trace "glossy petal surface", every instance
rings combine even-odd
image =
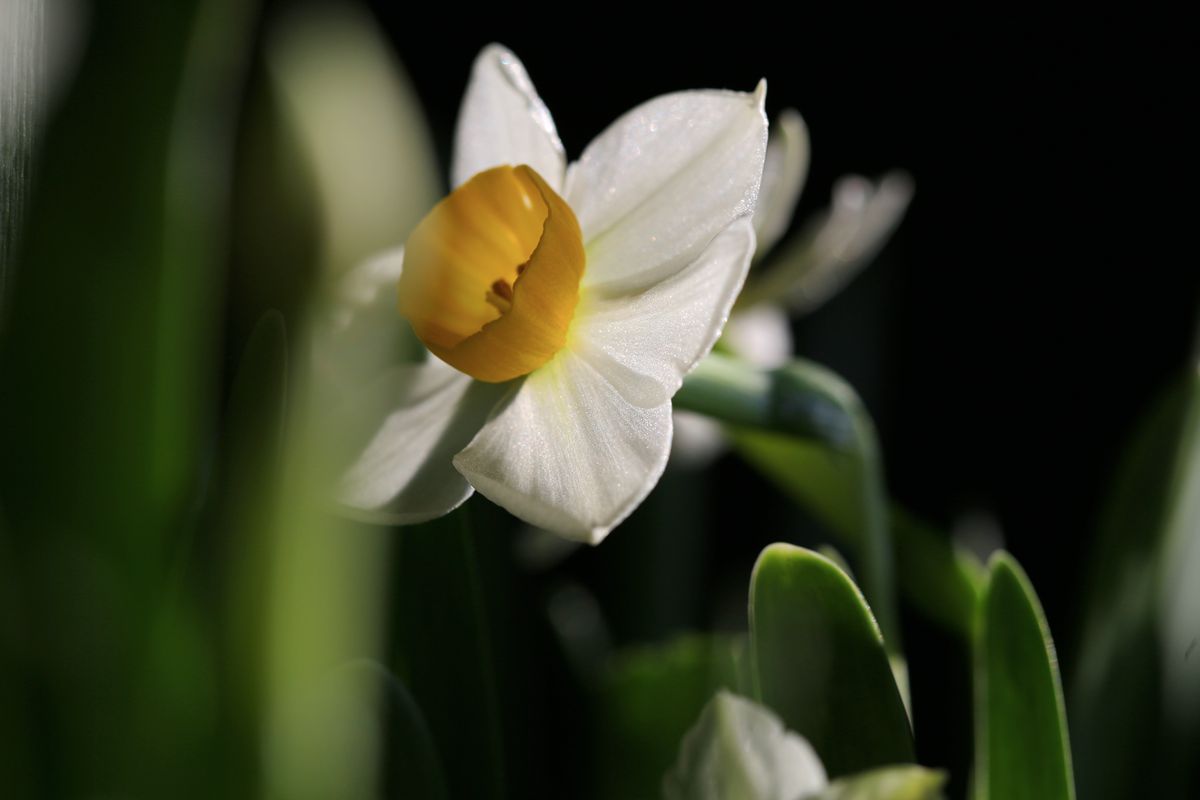
[[[549,111],[539,97],[521,62],[506,48],[493,44],[484,49],[474,63],[469,84],[461,108],[455,137],[451,187],[456,188],[479,172],[497,166],[526,164],[538,171],[555,191],[561,191],[565,164],[564,152]]]
[[[754,233],[748,220],[741,220],[720,233],[694,262],[667,279],[635,295],[610,298],[596,292],[583,297],[572,332],[571,346],[618,388],[627,401],[646,408],[668,402],[681,385],[684,375],[713,347],[743,281],[754,250]]]
[[[679,759],[664,781],[664,796],[669,800],[726,800],[731,797],[746,800],[797,800],[822,790],[829,784],[823,765],[811,746],[804,738],[784,728],[779,718],[767,708],[722,689],[709,703],[682,742]]]
[[[596,543],[631,512],[656,483],[666,463],[671,437],[670,404],[641,409],[626,402],[612,385],[583,359],[566,350],[525,379],[453,463],[478,491],[522,519],[574,539]]]
[[[719,91],[682,92],[658,97],[625,114],[592,142],[569,171],[565,195],[580,222],[589,259],[582,286],[612,293],[639,292],[692,263],[718,234],[736,220],[753,212],[760,184],[768,123],[762,110],[766,84],[753,94]]]
[[[344,478],[339,499],[348,506],[363,511],[364,515],[399,524],[411,524],[441,516],[461,504],[472,494],[472,488],[453,468],[450,459],[470,441],[502,393],[503,388],[472,381],[469,377],[433,360],[424,364],[399,367],[380,379],[396,391],[396,410],[387,416]],[[367,387],[367,393],[378,393],[379,387]]]

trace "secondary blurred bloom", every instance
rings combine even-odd
[[[349,330],[356,316],[373,316],[399,282],[400,310],[434,358],[390,371],[389,382],[398,389],[394,404],[344,478],[343,499],[348,505],[403,524],[431,518],[455,508],[476,490],[528,522],[583,541],[598,542],[645,498],[665,467],[672,435],[671,400],[686,374],[716,341],[748,269],[756,243],[751,218],[759,190],[766,147],[763,85],[756,92],[694,91],[661,96],[630,111],[597,137],[568,168],[552,119],[518,60],[504,48],[490,45],[477,58],[460,115],[452,169],[453,191],[419,224],[403,251],[383,255],[349,275],[337,324]]]
[[[827,774],[819,757],[805,738],[785,728],[782,722],[769,708],[721,689],[706,706],[681,743],[679,758],[664,778],[662,795],[668,800],[725,800],[730,797],[751,800],[799,800],[817,795],[828,786]]]
[[[835,183],[830,207],[809,219],[799,233],[780,242],[789,227],[808,172],[810,149],[807,128],[798,111],[787,109],[772,125],[758,204],[753,219],[758,244],[754,267],[726,326],[721,343],[730,352],[764,370],[780,367],[792,357],[791,317],[815,311],[854,278],[884,246],[906,212],[913,193],[912,179],[903,171],[894,170],[875,181],[859,175],[845,175]],[[718,423],[705,416],[682,411],[676,413],[675,458],[692,466],[702,466],[725,449],[725,438]]]

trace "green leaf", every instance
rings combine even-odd
[[[715,692],[723,688],[747,693],[746,679],[738,678],[746,658],[746,641],[740,637],[708,637],[688,635],[664,645],[640,647],[620,652],[613,660],[599,688],[594,706],[597,720],[598,797],[616,799],[659,798],[663,775],[676,758],[681,740]]]
[[[945,781],[945,774],[917,766],[898,766],[873,770],[834,781],[828,788],[818,794],[807,797],[804,800],[936,800],[942,797],[941,789]]]
[[[762,373],[721,354],[709,355],[687,379],[674,401],[678,407],[706,414],[726,422],[738,452],[844,540],[856,557],[864,593],[871,603],[890,647],[899,649],[899,628],[895,608],[895,586],[882,463],[873,423],[853,388],[832,372],[811,362],[797,360],[778,370]]]
[[[895,544],[897,581],[903,598],[928,618],[969,641],[973,634],[976,607],[986,574],[983,566],[975,556],[955,546],[947,535],[894,504],[891,511],[892,532]]]
[[[503,737],[489,617],[477,562],[475,542],[466,509],[432,522],[402,529],[398,539],[395,610],[396,665],[398,674],[423,710],[445,769],[450,798],[503,798],[506,794],[505,744]]]
[[[1160,796],[1192,796],[1200,786],[1193,764],[1200,737],[1200,660],[1194,656],[1200,635],[1200,594],[1195,576],[1200,568],[1200,375],[1194,366],[1183,379],[1168,387],[1138,427],[1126,451],[1104,514],[1089,585],[1087,613],[1071,700],[1080,788],[1086,797],[1116,798],[1143,791]]]
[[[36,681],[21,689],[37,709],[36,750],[53,756],[35,765],[42,795],[79,796],[102,792],[140,796],[221,796],[209,755],[217,740],[204,719],[213,708],[204,663],[192,660],[193,671],[150,681],[146,677],[206,635],[189,598],[172,607],[174,593],[195,587],[171,585],[191,543],[211,453],[211,430],[217,406],[227,207],[240,80],[256,4],[222,0],[183,0],[140,7],[115,3],[88,17],[79,63],[34,149],[34,178],[15,266],[5,290],[4,333],[0,340],[0,497],[22,582],[23,630],[57,632],[31,637],[26,646]],[[153,641],[164,616],[186,606],[170,634],[176,641]],[[175,754],[169,764],[153,758],[155,747]]]
[[[211,563],[220,564],[222,599],[218,643],[220,647],[224,718],[229,722],[221,738],[233,786],[226,787],[229,794],[247,794],[256,791],[244,777],[243,763],[252,763],[261,744],[259,727],[265,704],[263,664],[267,654],[268,581],[263,580],[272,570],[272,538],[287,446],[285,422],[288,402],[288,337],[282,314],[272,311],[262,315],[245,344],[230,391],[212,496]]]
[[[678,407],[704,413],[727,423],[727,431],[740,455],[838,537],[861,560],[862,588],[875,611],[890,648],[899,650],[892,606],[895,584],[906,599],[929,618],[959,635],[969,638],[984,568],[973,557],[954,546],[947,536],[895,505],[888,511],[878,445],[872,423],[852,389],[829,371],[801,359],[774,373],[755,372],[727,356],[717,354],[706,359],[686,381],[675,401]]]
[[[697,722],[689,729],[680,747],[678,759],[663,780],[664,800],[773,800],[807,797],[827,786],[826,771],[807,741],[784,728],[778,717],[762,706],[726,691],[720,691],[705,707]]]
[[[3,448],[14,467],[5,471],[6,505],[15,522],[32,513],[46,523],[88,529],[90,539],[112,538],[128,546],[133,557],[159,564],[165,533],[180,530],[179,513],[194,492],[215,391],[225,213],[223,202],[230,171],[237,88],[253,3],[193,0],[141,9],[109,8],[92,26],[77,77],[39,146],[37,180],[11,294],[0,362],[5,390],[0,412],[21,424],[6,427]],[[130,75],[140,76],[135,89],[127,84]]]
[[[989,580],[981,600],[976,659],[976,800],[1019,798],[1037,798],[1041,800],[1069,800],[1075,796],[1068,742],[1067,727],[1054,648],[1041,607],[1026,574],[1009,554],[997,553],[989,562]]]
[[[1200,747],[1200,658],[1196,655],[1200,644],[1200,489],[1200,369],[1193,366],[1189,381],[1188,408],[1181,427],[1178,450],[1174,459],[1164,523],[1164,541],[1159,557],[1162,582],[1157,598],[1161,623],[1163,676],[1167,727],[1172,735],[1170,758],[1186,758]]]
[[[806,737],[816,749],[831,776],[839,776],[873,767],[913,761],[913,744],[909,723],[876,622],[857,587],[837,566],[817,553],[783,543],[767,547],[756,562],[750,589],[751,653],[757,698],[781,715],[787,727]]]

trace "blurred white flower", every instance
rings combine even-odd
[[[893,170],[876,181],[857,175],[845,175],[835,183],[830,207],[809,220],[800,232],[775,248],[790,224],[807,174],[810,150],[807,128],[798,112],[790,108],[781,114],[773,127],[765,162],[759,204],[753,219],[759,244],[754,262],[768,262],[765,267],[754,272],[737,304],[737,312],[761,304],[783,306],[795,313],[806,313],[818,307],[844,286],[879,252],[903,217],[913,195],[912,179],[904,171]]]
[[[780,719],[768,708],[722,689],[706,706],[698,720],[684,737],[677,762],[664,779],[664,797],[668,800],[799,800],[826,789],[828,781],[823,764],[807,740],[784,727]]]
[[[751,221],[762,177],[766,143],[763,85],[756,92],[694,91],[662,96],[631,110],[596,138],[569,168],[550,116],[515,55],[492,45],[477,58],[459,119],[452,170],[453,191],[419,224],[402,251],[385,254],[350,274],[334,324],[344,335],[364,320],[396,326],[388,335],[400,337],[401,315],[378,313],[381,306],[393,305],[398,281],[401,311],[435,358],[382,371],[364,394],[394,391],[391,405],[344,478],[342,500],[359,511],[405,524],[445,514],[477,490],[522,519],[574,539],[597,543],[644,499],[665,467],[672,434],[671,399],[686,374],[716,341],[746,274],[756,243]]]
[[[891,171],[876,181],[857,175],[846,175],[835,183],[830,207],[809,220],[798,234],[779,243],[789,227],[808,172],[810,149],[807,127],[797,110],[787,109],[772,126],[759,199],[753,219],[758,245],[754,263],[767,262],[753,270],[726,326],[721,342],[724,348],[758,368],[773,369],[784,365],[792,356],[791,316],[811,313],[849,283],[879,252],[903,217],[914,193],[911,178],[902,171]],[[702,466],[725,450],[720,425],[708,417],[684,411],[676,412],[677,431],[672,455],[679,463],[693,468]]]

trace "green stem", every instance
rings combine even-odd
[[[899,628],[895,610],[895,586],[884,477],[874,424],[854,389],[836,374],[812,362],[798,360],[767,373],[728,356],[715,352],[697,366],[674,399],[674,407],[705,414],[729,425],[740,452],[787,487],[801,503],[819,512],[821,501],[811,503],[815,486],[797,486],[796,475],[779,475],[779,469],[788,470],[786,458],[778,460],[779,448],[789,448],[789,439],[806,441],[831,455],[838,481],[852,475],[848,506],[826,521],[858,551],[864,591],[892,650],[899,652]],[[764,448],[775,454],[762,459]]]

